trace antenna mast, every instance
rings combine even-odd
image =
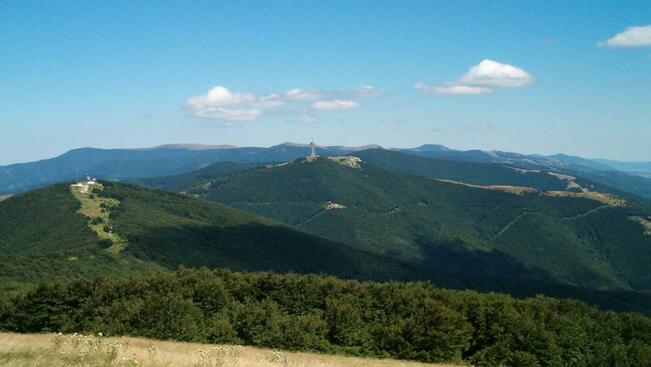
[[[317,159],[316,150],[316,146],[313,140],[312,141],[310,144],[311,149],[311,153],[309,157],[312,161],[313,160]]]

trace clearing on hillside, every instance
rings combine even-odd
[[[348,366],[371,367],[449,367],[453,365],[430,364],[402,361],[373,359],[281,351],[241,346],[197,344],[151,340],[138,338],[93,336],[87,335],[24,334],[0,333],[0,366],[28,366],[32,367],[53,366],[79,367],[84,366],[116,366],[178,367],[184,366],[275,367],[343,367]]]
[[[117,199],[100,197],[99,194],[103,191],[104,187],[101,183],[93,183],[92,185],[84,184],[71,185],[70,189],[72,193],[81,203],[81,208],[77,211],[88,218],[88,226],[95,232],[99,238],[111,241],[112,245],[105,250],[114,254],[121,252],[126,246],[127,242],[112,231],[112,225],[109,217],[111,208],[117,207],[120,203]]]
[[[644,234],[647,236],[651,236],[651,218],[647,218],[636,216],[632,216],[634,217],[628,217],[632,220],[639,223],[644,226],[645,230]]]

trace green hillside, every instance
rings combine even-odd
[[[158,189],[169,190],[177,190],[192,184],[194,182],[223,176],[240,171],[254,168],[259,166],[259,164],[247,163],[237,163],[229,161],[218,162],[193,172],[169,176],[147,178],[136,180],[129,180],[129,182],[146,186]]]
[[[505,185],[529,187],[544,191],[555,190],[564,190],[568,183],[541,170],[526,170],[502,164],[459,161],[422,157],[399,152],[379,149],[371,149],[354,153],[354,155],[361,158],[367,163],[390,171],[409,174],[420,175],[434,178],[461,181],[468,184],[485,185]]]
[[[362,252],[346,245],[326,240],[301,232],[268,219],[217,204],[191,198],[184,195],[115,183],[105,183],[103,190],[82,194],[84,205],[72,193],[67,184],[56,185],[15,196],[0,203],[0,279],[5,290],[25,284],[82,276],[143,274],[156,271],[177,269],[180,265],[191,266],[224,267],[241,270],[274,270],[283,272],[316,273],[322,272],[348,278],[384,280],[389,279],[413,279],[416,275],[400,263]],[[83,215],[93,208],[87,201],[101,201],[97,208],[97,217]],[[109,207],[103,204],[110,200],[116,204]]]
[[[651,236],[644,235],[645,228],[628,217],[635,215],[649,215],[640,208],[614,208],[600,201],[577,197],[557,197],[534,193],[517,194],[441,182],[425,177],[393,173],[362,163],[360,168],[352,168],[328,159],[320,159],[314,162],[300,160],[284,165],[254,169],[217,177],[213,179],[203,178],[183,187],[184,191],[232,206],[276,219],[293,226],[335,241],[347,243],[362,250],[420,265],[437,272],[457,273],[469,276],[493,276],[547,280],[596,289],[650,289],[651,280],[643,269],[651,254]],[[608,221],[600,220],[602,213],[613,214]]]
[[[123,253],[141,259],[154,262],[170,269],[176,269],[179,265],[191,266],[226,267],[243,270],[273,270],[282,272],[317,273],[323,272],[348,278],[371,279],[403,279],[412,275],[398,263],[368,254],[343,244],[325,240],[291,228],[274,221],[221,205],[169,192],[151,190],[135,186],[112,183],[107,185],[102,195],[120,200],[120,205],[111,212],[111,219],[115,227],[115,231],[127,240],[128,244]]]

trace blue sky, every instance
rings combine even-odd
[[[543,154],[564,153],[624,160],[651,160],[651,40],[651,4],[647,1],[539,1],[533,2],[511,1],[344,1],[208,2],[156,1],[0,2],[0,165],[54,156],[74,147],[142,147],[170,143],[232,144],[242,146],[267,146],[287,141],[306,142],[313,138],[319,144],[361,145],[375,143],[393,147],[408,147],[433,142],[461,149],[480,148]]]

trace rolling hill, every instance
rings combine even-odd
[[[423,157],[463,162],[493,163],[533,170],[555,171],[564,174],[581,177],[602,185],[608,186],[621,191],[637,195],[651,200],[651,180],[646,172],[637,171],[633,168],[639,169],[647,166],[643,163],[631,163],[600,160],[592,160],[564,154],[558,154],[550,156],[534,155],[495,151],[470,150],[466,151],[454,150],[435,145],[426,145],[421,147],[406,149],[399,149],[400,152]]]
[[[358,167],[347,165],[351,158],[338,161],[323,158],[313,162],[302,160],[199,179],[176,189],[275,219],[295,227],[334,241],[346,243],[359,249],[444,272],[480,277],[500,276],[514,279],[527,278],[597,289],[651,289],[651,277],[645,269],[651,261],[651,237],[645,234],[645,227],[632,218],[649,218],[649,209],[633,202],[594,200],[603,198],[565,191],[539,192],[520,191],[510,192],[503,187],[482,187],[387,171],[363,162]],[[440,166],[447,178],[451,172],[457,175],[456,179],[473,179],[475,183],[489,184],[492,179],[511,180],[510,184],[535,184],[542,188],[558,189],[555,185],[567,185],[566,180],[543,172],[524,172],[501,166],[494,166],[482,171],[473,164],[460,165],[464,169],[453,169],[448,165]],[[370,150],[357,155],[367,158]]]
[[[114,276],[121,277],[176,270],[180,266],[218,268],[249,271],[270,270],[279,272],[322,273],[363,280],[428,280],[445,287],[506,292],[518,297],[529,297],[541,293],[562,298],[577,298],[608,309],[639,312],[651,314],[651,295],[624,290],[602,292],[559,283],[543,271],[529,267],[505,253],[488,249],[484,243],[441,243],[427,251],[436,250],[439,258],[432,258],[429,252],[411,252],[408,246],[403,250],[377,251],[372,248],[321,238],[289,227],[273,220],[185,195],[117,183],[104,182],[85,193],[78,188],[72,189],[66,184],[59,184],[16,195],[0,203],[0,293],[12,294],[32,284],[97,276]],[[378,209],[393,204],[378,191]],[[359,216],[361,223],[380,218]],[[235,174],[256,173],[257,168]],[[346,233],[355,223],[350,223],[341,232]],[[398,222],[400,226],[413,224],[403,220]],[[578,200],[579,206],[587,204],[591,207],[591,203]],[[379,227],[359,227],[363,231]],[[328,162],[313,162],[314,167]],[[564,209],[571,215],[576,209]],[[335,162],[335,171],[342,166]],[[365,213],[361,205],[358,213]]]
[[[284,143],[270,147],[236,147],[228,145],[207,145],[187,144],[165,145],[153,148],[139,149],[107,149],[87,148],[75,149],[54,158],[33,162],[0,166],[0,194],[21,192],[59,182],[73,181],[78,175],[88,175],[102,179],[122,181],[136,181],[140,179],[188,173],[219,162],[230,162],[242,164],[278,163],[306,156],[311,148],[306,144]],[[497,165],[530,170],[554,171],[563,174],[582,177],[596,183],[651,199],[651,180],[648,172],[629,172],[629,167],[643,167],[643,164],[595,160],[561,154],[551,156],[529,155],[507,152],[474,150],[464,151],[450,149],[443,146],[431,144],[409,149],[389,149],[389,151],[406,153],[415,156],[455,162],[478,163],[493,163]],[[361,153],[368,150],[376,151],[382,148],[376,144],[358,147],[332,146],[317,147],[317,153],[322,156],[334,156]]]
[[[227,207],[178,194],[116,183],[104,183],[101,191],[73,194],[67,184],[60,184],[17,195],[0,203],[0,277],[5,290],[21,284],[100,275],[126,275],[175,270],[181,265],[195,267],[225,267],[241,270],[273,270],[281,272],[326,273],[348,278],[385,280],[392,279],[414,279],[417,275],[399,262],[363,252],[346,245],[323,239],[291,228],[274,221]],[[94,204],[96,214],[90,215]]]
[[[308,145],[285,143],[267,148],[255,147],[235,147],[227,145],[216,145],[176,144],[143,149],[109,149],[87,148],[74,149],[54,158],[33,162],[0,166],[0,194],[20,192],[55,183],[75,180],[78,174],[109,180],[131,180],[141,178],[174,175],[193,171],[217,162],[226,161],[244,163],[279,162],[295,159],[308,154],[311,149]],[[316,149],[323,155],[342,154],[366,148],[353,148],[337,146]]]

